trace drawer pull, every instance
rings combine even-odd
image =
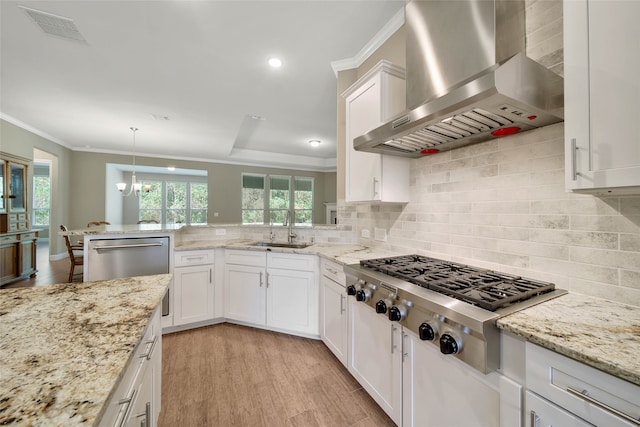
[[[630,422],[635,425],[640,426],[640,419],[636,419],[627,414],[620,411],[606,404],[595,399],[588,395],[588,391],[584,390],[581,392],[571,387],[567,387],[566,391],[573,395],[578,397],[601,408],[614,414]]]
[[[328,267],[326,267],[327,270],[334,275],[337,275],[338,273],[338,271],[332,268]]]
[[[124,412],[120,412],[123,414],[121,419],[115,424],[119,427],[121,427],[125,425],[135,397],[136,393],[136,389],[131,390],[131,395],[118,401],[118,405],[123,406],[121,405],[126,405]]]
[[[530,427],[537,427],[537,426],[539,419],[535,411],[531,410],[530,413]]]
[[[154,351],[158,339],[158,335],[156,335],[152,341],[147,341],[146,345],[147,344],[151,344],[147,352],[146,353],[139,356],[141,358],[145,358],[148,360],[150,360]]]

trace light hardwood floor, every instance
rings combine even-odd
[[[308,339],[226,323],[163,336],[162,409],[159,422],[159,427],[232,426],[391,426],[395,425],[325,346],[321,341]]]

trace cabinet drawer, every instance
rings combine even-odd
[[[321,274],[344,286],[346,280],[342,265],[324,258],[321,258],[320,264]]]
[[[174,267],[194,266],[197,265],[213,264],[214,260],[214,250],[202,250],[200,251],[175,251]]]
[[[290,270],[307,271],[307,272],[316,271],[317,256],[313,255],[304,255],[268,252],[267,257],[269,268],[277,268]]]
[[[12,235],[8,236],[1,236],[0,239],[0,244],[10,244],[15,243],[18,241],[15,235]]]
[[[612,427],[638,425],[630,423],[620,412],[636,420],[640,420],[640,387],[569,358],[536,345],[526,342],[526,380],[527,388],[577,416],[593,424]]]
[[[260,251],[240,250],[225,250],[225,263],[230,264],[237,264],[249,266],[255,266],[262,267],[266,266],[266,256],[265,252]]]
[[[30,232],[28,233],[24,233],[20,235],[19,236],[20,240],[25,241],[32,240],[36,239],[36,232]]]
[[[21,213],[17,214],[17,220],[20,221],[26,221],[27,219],[27,214],[25,213]]]

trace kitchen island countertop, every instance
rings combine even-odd
[[[171,280],[171,274],[92,282],[63,284],[41,287],[6,289],[0,291],[0,351],[3,360],[0,366],[0,425],[12,424],[40,426],[69,425],[95,425],[103,415],[105,405],[118,385],[136,346],[140,340],[154,311],[159,304]]]
[[[640,386],[640,310],[636,307],[573,293],[565,295],[501,318],[497,322],[498,327],[534,343]]]

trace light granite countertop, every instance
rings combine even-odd
[[[638,385],[640,385],[640,308],[573,293],[562,296],[501,318],[497,322],[498,327],[539,345]]]
[[[59,235],[71,235],[75,236],[94,235],[105,235],[136,234],[140,233],[141,234],[148,233],[152,234],[157,233],[172,233],[177,231],[184,227],[184,224],[135,224],[131,225],[104,225],[87,228],[69,230],[65,232],[61,231],[58,232]]]
[[[11,424],[35,426],[88,426],[96,424],[103,415],[105,405],[117,387],[136,346],[140,340],[153,313],[163,297],[171,279],[170,274],[94,282],[62,284],[42,287],[7,289],[0,290],[0,352],[2,359],[0,366],[0,425]]]
[[[359,263],[360,260],[401,255],[397,253],[355,244],[339,243],[316,243],[304,248],[293,248],[273,247],[255,246],[256,241],[247,239],[238,239],[234,240],[216,240],[186,241],[176,243],[174,251],[202,250],[220,248],[259,251],[268,251],[290,253],[318,255],[345,265]]]

